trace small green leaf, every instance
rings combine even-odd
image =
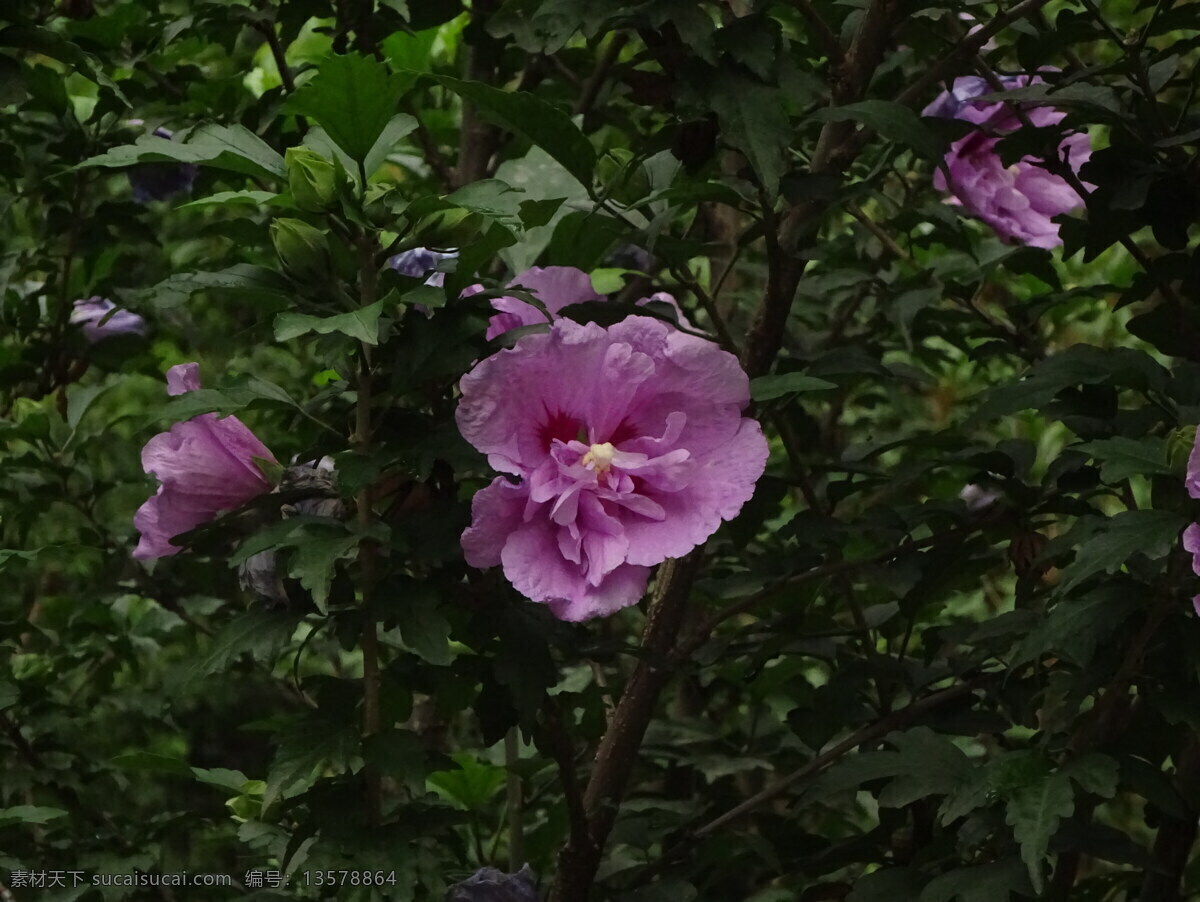
[[[751,381],[751,396],[754,401],[760,402],[795,393],[830,390],[838,387],[835,383],[800,373],[787,373],[789,374],[761,376]]]
[[[240,191],[225,191],[191,201],[177,206],[176,210],[215,206],[247,206],[255,209],[270,202],[280,196],[274,192],[257,190],[244,190]]]
[[[768,195],[773,196],[777,193],[780,180],[786,168],[785,151],[794,134],[786,110],[785,98],[781,89],[766,86],[734,73],[725,73],[711,85],[711,106],[720,119],[724,138],[743,153],[758,174]]]
[[[469,810],[478,810],[487,807],[498,790],[506,784],[507,776],[504,768],[480,763],[474,760],[469,753],[460,753],[452,756],[459,767],[455,770],[436,771],[430,774],[427,782],[432,789],[445,798],[456,803]]]
[[[30,824],[41,825],[58,818],[66,816],[67,812],[57,808],[24,805],[0,809],[0,826],[6,826],[14,824]]]
[[[379,321],[383,306],[381,300],[370,305],[349,312],[328,317],[319,317],[306,314],[282,313],[277,315],[274,325],[275,339],[280,342],[287,341],[302,335],[313,333],[326,335],[337,332],[370,345],[379,344]]]
[[[204,654],[185,671],[175,687],[175,691],[184,691],[202,678],[217,671],[229,669],[242,654],[249,653],[259,661],[272,662],[280,649],[289,641],[300,619],[297,615],[278,610],[258,609],[244,614],[224,626],[213,638]]]
[[[1080,520],[1062,540],[1064,544],[1080,544],[1074,562],[1063,571],[1060,592],[1067,594],[1089,577],[1099,572],[1114,573],[1133,555],[1141,553],[1153,559],[1164,556],[1175,543],[1181,531],[1187,524],[1187,519],[1178,513],[1166,510],[1143,509],[1123,511],[1110,518],[1091,517]]]

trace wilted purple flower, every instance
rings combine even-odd
[[[75,300],[70,318],[71,324],[80,325],[87,341],[92,345],[119,334],[145,334],[145,321],[138,315],[129,311],[117,308],[113,301],[97,296],[86,299]]]
[[[1065,180],[1047,170],[1037,158],[1028,156],[1005,168],[995,148],[1003,136],[1023,125],[1011,103],[983,102],[973,99],[990,92],[990,86],[984,79],[963,76],[924,110],[925,115],[961,118],[980,127],[953,144],[944,161],[950,179],[940,167],[934,174],[934,185],[940,190],[949,190],[959,204],[992,227],[1002,239],[1044,249],[1061,245],[1059,226],[1050,219],[1078,207],[1085,201]],[[1088,135],[1076,132],[1063,138],[1056,150],[1076,174],[1092,153]],[[1062,112],[1045,106],[1028,109],[1026,115],[1031,125],[1041,127],[1056,124],[1066,117]],[[1042,83],[1040,77],[1024,75],[1001,79],[1006,90]]]
[[[507,874],[495,868],[487,867],[483,868],[465,880],[454,885],[447,891],[446,902],[539,902],[533,873],[527,864],[515,874]]]
[[[339,519],[346,514],[344,502],[335,493],[336,471],[333,459],[327,456],[288,467],[283,473],[277,490],[281,492],[305,492],[312,493],[289,504],[281,504],[280,511],[285,520],[297,515],[325,517]],[[238,573],[241,586],[274,601],[286,602],[288,598],[278,566],[278,554],[274,549],[269,549],[250,556],[239,566]]]
[[[594,290],[590,276],[577,268],[567,266],[533,267],[514,278],[507,287],[518,287],[526,289],[541,301],[553,318],[565,307],[579,303],[603,301],[608,299]],[[492,299],[491,304],[499,312],[490,318],[486,338],[490,340],[514,328],[547,323],[545,314],[535,306],[515,297],[502,296]],[[639,307],[654,302],[670,304],[682,324],[690,326],[674,298],[666,292],[659,292],[635,302]],[[482,290],[478,285],[464,290],[464,296]]]
[[[458,251],[439,252],[426,248],[416,248],[393,255],[388,261],[388,266],[402,275],[417,278],[428,276],[424,284],[440,288],[444,284],[445,273],[435,271],[439,263],[444,260],[457,258]]]
[[[639,601],[652,566],[687,553],[740,511],[763,472],[769,451],[758,422],[740,415],[749,400],[749,381],[735,357],[706,340],[688,335],[657,319],[634,315],[607,328],[559,318],[547,332],[533,333],[480,363],[462,379],[457,421],[464,438],[487,455],[491,466],[504,474],[473,496],[472,523],[461,538],[468,563],[476,567],[502,566],[506,577],[525,597],[548,604],[559,619],[578,621],[613,612]]]
[[[144,205],[152,201],[166,200],[177,194],[190,192],[199,172],[199,166],[191,163],[140,163],[130,168],[127,173],[135,202]],[[155,129],[153,135],[169,140],[174,136],[171,131],[161,127]]]
[[[160,483],[157,492],[138,509],[133,522],[142,535],[133,556],[142,560],[174,555],[182,549],[169,540],[216,517],[220,512],[235,509],[251,499],[272,489],[272,485],[259,468],[255,458],[274,463],[275,459],[268,448],[236,417],[219,418],[211,412],[177,424],[168,431],[152,437],[142,451],[143,469],[157,477]],[[168,394],[177,395],[200,388],[198,363],[173,366],[167,373]]]

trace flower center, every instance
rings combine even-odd
[[[583,456],[579,462],[584,466],[591,466],[599,476],[604,474],[611,468],[615,452],[614,446],[609,442],[590,445],[589,449]]]

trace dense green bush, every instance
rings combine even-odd
[[[6,0],[0,23],[0,881],[14,900],[231,898],[685,902],[1168,900],[1200,898],[1200,706],[1193,539],[1200,456],[1189,466],[1200,409],[1200,284],[1197,77],[1200,7],[1171,0],[917,4],[890,0],[645,0],[78,0]],[[231,876],[229,886],[150,885],[183,871]]]

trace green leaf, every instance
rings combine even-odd
[[[926,727],[918,727],[903,733],[892,734],[888,741],[896,747],[895,751],[868,752],[845,758],[815,781],[806,794],[806,798],[817,799],[856,788],[863,783],[884,778],[893,779],[880,795],[879,804],[888,807],[900,807],[930,795],[949,795],[971,780],[973,769],[969,758],[950,741]]]
[[[367,737],[363,745],[363,758],[366,763],[375,765],[382,775],[390,778],[407,787],[410,794],[416,798],[424,792],[428,773],[424,743],[418,735],[408,730],[398,729],[388,729]]]
[[[1064,595],[1098,572],[1114,573],[1134,554],[1143,553],[1153,560],[1163,556],[1174,546],[1181,531],[1188,523],[1187,518],[1173,511],[1146,509],[1123,511],[1110,518],[1090,517],[1080,520],[1062,540],[1062,544],[1079,544],[1074,562],[1063,571],[1059,589]]]
[[[437,793],[469,810],[479,810],[488,807],[496,792],[507,783],[507,775],[504,768],[476,762],[469,753],[460,753],[452,756],[459,769],[438,771],[429,774],[427,784]]]
[[[1044,885],[1043,864],[1051,839],[1057,831],[1061,819],[1072,815],[1074,811],[1074,791],[1069,777],[1061,772],[1054,772],[1037,784],[1019,789],[1008,801],[1006,818],[1021,848],[1021,857],[1026,865],[1035,893],[1040,894]]]
[[[837,388],[836,383],[799,373],[787,373],[789,374],[761,376],[751,381],[751,396],[754,401],[760,402],[795,393],[827,390]]]
[[[281,343],[303,335],[313,333],[325,335],[337,332],[369,345],[379,344],[379,321],[383,306],[381,300],[370,305],[342,314],[324,317],[293,313],[281,313],[277,315],[274,324],[275,339]]]
[[[907,145],[925,156],[940,157],[941,146],[934,134],[911,109],[901,104],[890,101],[872,99],[838,107],[829,107],[818,111],[813,117],[821,121],[855,121],[877,132],[886,139]]]
[[[437,82],[475,105],[484,118],[528,140],[545,151],[585,186],[591,187],[597,156],[591,143],[565,112],[528,93],[504,91],[479,82],[461,80],[445,76],[433,76]]]
[[[958,869],[939,876],[926,885],[917,902],[1006,902],[1016,894],[1028,895],[1029,886],[1025,871],[1019,860],[1012,858],[974,867]]]
[[[1118,437],[1094,441],[1075,446],[1079,450],[1086,452],[1101,463],[1101,476],[1106,483],[1113,484],[1134,475],[1172,475],[1173,471],[1168,461],[1167,439],[1158,437],[1149,436],[1137,439]]]
[[[352,558],[357,550],[360,540],[356,535],[333,537],[319,535],[296,543],[289,562],[288,576],[299,580],[302,586],[312,594],[314,603],[323,611],[327,600],[337,560]]]
[[[372,155],[381,161],[391,147],[381,151],[375,146],[392,123],[398,141],[405,128],[414,129],[416,122],[404,117],[395,125],[396,106],[410,81],[389,71],[386,65],[369,56],[355,53],[329,56],[321,64],[315,76],[298,88],[284,106],[287,112],[309,117],[318,124],[341,149],[355,161],[364,163]]]
[[[317,768],[329,766],[338,771],[346,771],[359,746],[358,732],[347,724],[333,721],[317,716],[311,716],[292,725],[279,734],[277,750],[269,772],[262,805],[264,810],[282,795],[302,781],[307,784]]]
[[[213,638],[204,654],[192,663],[175,686],[175,691],[183,692],[207,675],[229,669],[241,655],[248,653],[263,663],[272,663],[280,650],[290,639],[300,621],[300,616],[288,612],[263,608],[247,612],[224,626]]]
[[[1009,669],[1015,669],[1050,652],[1081,667],[1087,666],[1091,661],[1098,643],[1117,629],[1136,606],[1126,586],[1104,586],[1079,598],[1063,598],[1056,603],[1042,623],[1030,630],[1014,651],[1009,661]]]
[[[418,123],[415,118],[407,114],[397,114],[390,119],[385,127],[366,155],[364,163],[364,169],[369,177],[378,170],[399,141],[417,128]]]
[[[19,694],[17,688],[10,683],[6,682],[0,682],[0,711],[4,710],[16,704],[19,699]]]
[[[172,140],[153,135],[143,135],[132,145],[120,146],[80,163],[79,167],[124,167],[147,162],[172,162],[191,163],[257,177],[286,178],[286,169],[283,158],[254,133],[240,125],[228,126],[206,123],[182,132]]]
[[[716,79],[711,87],[710,104],[720,119],[724,140],[743,152],[759,176],[768,195],[773,196],[778,192],[779,182],[786,168],[785,150],[793,138],[791,123],[786,111],[786,99],[781,89],[766,86],[739,75],[728,73]]]
[[[180,776],[192,776],[191,770],[183,760],[178,758],[156,754],[144,750],[127,753],[113,757],[111,762],[114,766],[124,770],[158,773]]]
[[[105,73],[103,65],[97,57],[86,52],[57,32],[48,28],[37,26],[12,25],[0,31],[0,47],[17,48],[25,52],[35,52],[58,60],[69,65],[85,77],[110,90],[127,107],[132,106],[117,84]]]
[[[171,308],[186,302],[194,294],[201,291],[215,291],[250,300],[288,298],[292,295],[290,285],[278,272],[259,266],[250,264],[237,264],[219,272],[204,272],[182,273],[171,276],[146,290],[145,296],[160,308]]]
[[[244,190],[240,191],[224,191],[177,206],[177,210],[215,206],[246,206],[256,209],[280,196],[274,192],[257,190]]]
[[[208,769],[193,767],[189,770],[197,781],[231,791],[235,793],[242,793],[247,783],[256,781],[251,781],[240,771],[223,768]]]
[[[396,621],[404,645],[426,661],[436,665],[448,665],[454,660],[450,647],[450,625],[439,609],[438,597],[433,589],[409,579],[397,579],[389,584],[390,598],[386,608],[388,619]]]
[[[30,824],[41,825],[58,818],[66,816],[67,812],[61,809],[28,805],[23,805],[0,809],[0,826],[8,826],[14,824]]]

